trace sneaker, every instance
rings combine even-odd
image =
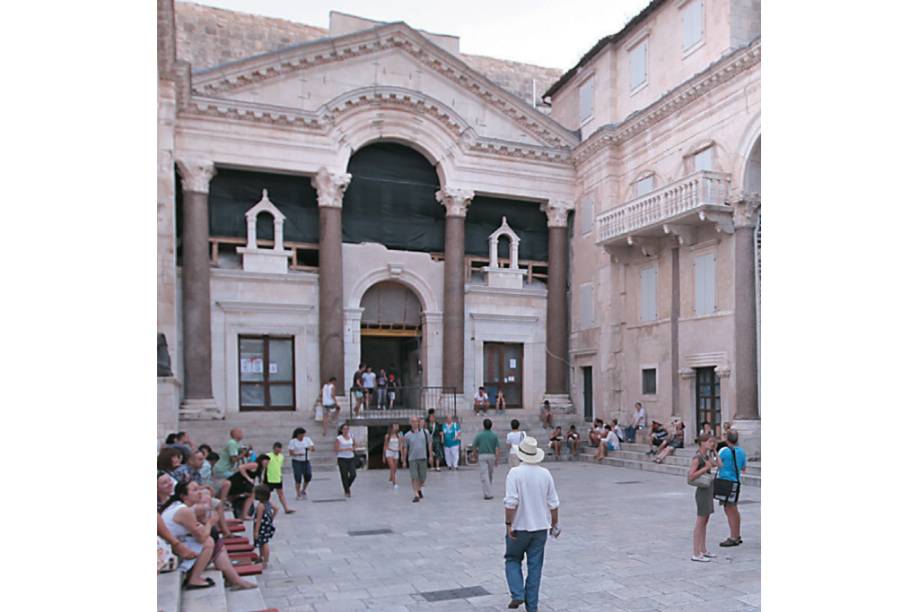
[[[416,503],[420,501],[420,497],[416,496],[412,499],[413,504],[414,503]]]
[[[424,498],[423,491],[421,490],[419,490],[418,495],[418,497],[423,499]]]
[[[730,547],[739,545],[743,541],[739,538],[735,540],[729,537],[727,539],[719,544],[719,546],[724,547]]]
[[[698,556],[694,555],[690,557],[692,561],[701,562],[710,562],[710,559],[704,556],[705,555],[700,555]]]
[[[399,485],[394,483],[393,486],[393,490],[397,490],[399,489]]]
[[[703,552],[702,555],[703,556],[709,559],[712,559],[717,558],[717,555],[706,552]]]

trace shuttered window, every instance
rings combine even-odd
[[[582,124],[592,118],[594,107],[594,95],[593,78],[589,78],[579,87],[579,95],[580,121]]]
[[[586,329],[594,326],[594,300],[593,285],[589,283],[580,286],[579,298],[580,306],[580,329]]]
[[[641,179],[635,183],[635,197],[640,197],[648,193],[653,190],[654,186],[654,175],[650,175]]]
[[[647,78],[647,59],[648,41],[644,40],[633,48],[629,53],[629,62],[630,90],[634,90],[646,82]]]
[[[656,293],[657,285],[657,267],[655,266],[643,269],[640,274],[640,321],[652,321],[657,320]]]
[[[593,202],[591,198],[585,198],[581,204],[581,233],[584,234],[588,233],[592,228],[594,219]]]
[[[713,146],[709,146],[699,151],[693,155],[693,163],[694,171],[709,170],[713,170]]]
[[[682,29],[682,46],[683,50],[687,50],[691,48],[701,41],[704,34],[704,6],[702,0],[694,0],[683,6],[681,11]]]
[[[715,257],[714,252],[696,256],[694,262],[695,290],[695,313],[698,315],[711,314],[715,312],[716,281],[715,280]]]

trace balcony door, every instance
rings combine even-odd
[[[517,343],[508,343],[486,342],[484,346],[484,385],[491,401],[493,406],[498,389],[503,390],[507,408],[522,408],[523,370],[523,344]]]

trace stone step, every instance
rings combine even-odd
[[[688,465],[681,465],[665,462],[660,464],[654,463],[650,457],[643,456],[635,457],[633,452],[631,457],[622,455],[623,451],[614,451],[603,460],[603,464],[632,469],[658,473],[662,473],[686,477]],[[756,467],[757,473],[748,472],[741,475],[741,483],[744,485],[760,487],[761,477]],[[579,460],[587,462],[593,462],[593,447],[588,451],[580,453]]]
[[[228,590],[226,594],[227,606],[228,612],[251,612],[259,610],[263,610],[267,607],[264,600],[261,590],[262,580],[261,576],[248,576],[244,579],[251,581],[255,581],[259,583],[260,587],[255,589],[235,590]]]
[[[157,574],[157,608],[158,612],[178,612],[180,608],[181,594],[181,585],[183,576],[181,571],[178,570],[170,572]]]
[[[183,590],[181,598],[181,612],[228,612],[226,591],[223,576],[220,571],[213,569],[204,572],[203,576],[211,578],[215,582],[215,586],[205,589]]]
[[[610,455],[624,459],[653,462],[653,457],[646,455],[646,452],[633,450],[621,450],[611,452]],[[688,457],[677,454],[665,458],[662,465],[670,465],[679,466],[684,469],[688,469],[692,460],[692,454]],[[760,474],[760,468],[759,463],[749,462],[745,474],[759,476]],[[589,458],[592,457],[595,451],[595,447],[590,447],[586,448],[582,447],[580,455],[585,455]],[[684,449],[677,449],[678,453]]]

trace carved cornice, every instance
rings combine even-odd
[[[351,174],[335,174],[329,173],[327,169],[323,167],[311,179],[311,184],[317,192],[318,207],[341,208],[344,193],[350,182],[351,178]]]
[[[404,24],[391,24],[349,35],[309,43],[202,71],[193,77],[192,94],[213,96],[246,88],[258,83],[279,78],[314,67],[379,53],[393,49],[401,50],[444,77],[472,93],[509,118],[519,127],[550,146],[574,146],[577,142],[576,135],[528,106],[524,102],[490,82],[454,56],[441,49]]]
[[[585,141],[574,149],[573,158],[576,164],[580,164],[605,148],[619,144],[638,134],[672,114],[693,103],[712,90],[760,63],[761,57],[761,43],[758,39],[746,47],[741,49],[717,62],[705,71],[663,96],[656,102],[645,108],[635,112],[618,125],[608,125],[597,130]]]
[[[186,191],[208,194],[209,190],[209,182],[216,172],[213,162],[207,160],[193,159],[177,159],[176,162],[182,181],[182,189]]]
[[[759,219],[760,209],[761,205],[760,198],[758,193],[741,193],[736,194],[731,197],[728,203],[733,207],[733,223],[735,228],[746,228],[755,229]]]
[[[445,188],[436,192],[435,196],[438,202],[442,204],[446,209],[446,217],[460,217],[465,218],[468,207],[474,196],[474,191],[470,190],[454,188]]]
[[[308,131],[328,136],[343,120],[354,112],[372,110],[376,111],[395,110],[423,116],[440,125],[458,142],[464,151],[494,156],[566,164],[572,156],[569,147],[551,147],[506,141],[482,137],[451,108],[417,91],[392,87],[369,87],[352,91],[332,100],[315,111],[306,111],[236,100],[195,96],[179,115],[183,117],[203,117],[224,119],[267,126]]]
[[[539,209],[547,215],[548,221],[548,227],[567,227],[568,213],[574,209],[574,203],[565,201],[557,201],[553,200],[542,204]]]

